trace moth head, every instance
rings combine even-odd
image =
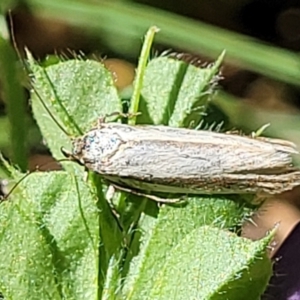
[[[88,168],[93,168],[94,165],[105,161],[113,155],[118,151],[120,146],[123,142],[120,137],[120,136],[115,133],[105,130],[93,129],[81,137],[75,138],[72,143],[73,144],[72,151],[68,151],[63,148],[61,150],[64,155],[69,159],[77,162],[82,165],[86,166]]]
[[[86,162],[85,163],[84,156],[84,144],[82,140],[82,138],[77,138],[72,141],[72,151],[70,151],[62,147],[61,146],[61,151],[64,156],[69,160],[74,161],[84,166]]]
[[[95,160],[94,154],[91,150],[91,145],[92,137],[89,135],[91,134],[87,134],[82,137],[80,137],[73,139],[72,144],[72,151],[69,151],[62,147],[61,150],[64,156],[68,159],[76,162],[83,166],[87,166],[89,164],[93,164]]]
[[[71,152],[63,148],[61,150],[64,155],[69,159],[75,161],[81,165],[89,167],[90,165],[95,163],[101,154],[102,150],[101,146],[102,136],[97,130],[91,130],[83,136],[73,139],[72,144],[72,150]]]

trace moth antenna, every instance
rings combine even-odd
[[[12,16],[11,10],[9,10],[8,13],[9,24],[10,28],[11,38],[12,43],[15,50],[19,59],[21,60],[19,61],[22,61],[22,57],[20,53],[18,47],[17,49],[17,45],[15,37],[14,26]]]
[[[31,88],[34,92],[42,104],[42,105],[47,112],[55,123],[62,131],[63,132],[68,136],[70,137],[72,135],[68,133],[64,128],[57,120],[54,116],[53,114],[47,106],[43,100],[41,96],[35,87],[31,84]]]
[[[27,65],[26,61],[22,58],[21,54],[18,48],[17,41],[16,43],[14,28],[11,10],[8,13],[9,22],[11,34],[11,40],[14,48],[21,63],[24,68],[26,73],[29,78],[29,83],[30,87],[34,92],[42,104],[44,108],[56,124],[67,136],[72,136],[65,129],[58,121],[54,116],[43,100],[41,96],[37,90],[32,83],[32,80],[30,76],[30,70]]]
[[[29,171],[17,182],[14,185],[9,191],[6,195],[2,196],[0,196],[0,204],[8,199],[9,197],[22,182],[30,175],[39,171],[41,171],[41,168],[43,168],[49,164],[53,163],[55,162],[47,162],[41,165],[36,167],[35,170]],[[54,161],[58,163],[65,162],[69,161],[68,162],[72,161],[72,158],[66,157],[68,158],[64,158]]]
[[[70,122],[75,128],[78,134],[83,135],[83,132],[73,120],[66,109],[63,105],[59,106],[62,108],[67,117]],[[53,83],[48,75],[47,71],[43,68],[42,68],[44,75],[52,89],[55,96],[55,98],[59,99],[59,98],[56,94],[55,88],[53,84]],[[41,96],[39,94],[39,98],[43,103],[44,107],[47,107]],[[65,132],[67,136],[71,136],[71,134],[67,133],[65,129],[64,130],[62,126],[60,128]],[[59,124],[59,122],[54,118],[53,114],[51,115],[56,123],[57,124]],[[47,109],[47,112],[49,112],[49,109]],[[36,92],[37,92],[35,88],[34,90]]]
[[[28,176],[34,172],[36,171],[30,171],[32,172],[27,172],[27,174],[26,174],[12,187],[6,195],[2,196],[0,196],[0,204],[8,199],[9,197],[13,192],[20,184],[23,180],[25,180]]]

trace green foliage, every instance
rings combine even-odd
[[[1,261],[1,290],[7,299],[96,299],[97,292],[98,254],[97,246],[99,241],[98,219],[100,215],[95,204],[95,197],[85,183],[73,177],[65,172],[56,172],[54,173],[38,173],[30,175],[20,189],[18,194],[14,194],[10,200],[1,204],[1,245],[0,249]],[[80,191],[80,198],[75,185],[78,184]]]
[[[195,128],[199,124],[205,112],[212,93],[212,85],[214,78],[217,74],[223,57],[223,54],[216,63],[211,67],[200,69],[192,65],[179,60],[170,59],[167,57],[159,57],[150,61],[147,67],[145,76],[141,102],[145,102],[141,111],[144,111],[140,118],[143,123],[143,115],[148,115],[152,123],[157,124],[163,124],[178,127],[188,127],[192,124]]]
[[[13,50],[13,49],[9,43],[9,41],[0,36],[0,78],[3,89],[3,96],[6,102],[6,106],[9,123],[9,125],[6,129],[9,133],[10,138],[7,146],[10,150],[13,162],[19,165],[19,166],[24,172],[27,167],[27,141],[26,136],[27,132],[25,127],[27,121],[26,114],[25,97],[21,85],[19,81],[17,69],[15,65],[16,63],[16,55]],[[1,139],[5,139],[5,135],[1,134],[0,143],[1,146]],[[5,122],[5,118],[2,118],[1,123]],[[5,128],[3,125],[3,130],[3,132]]]
[[[229,233],[210,226],[202,226],[193,229],[179,239],[176,244],[169,248],[170,252],[162,256],[162,251],[155,251],[156,253],[148,256],[143,262],[150,268],[143,267],[140,271],[138,278],[135,283],[131,285],[131,289],[128,294],[130,299],[231,299],[243,299],[258,299],[264,289],[270,270],[268,259],[265,252],[265,248],[271,239],[265,239],[259,243],[254,243],[248,240],[243,239]],[[155,249],[168,248],[169,239],[161,243],[161,248]]]
[[[106,187],[98,176],[91,173],[86,181],[83,167],[66,161],[65,171],[32,174],[25,179],[7,201],[0,206],[0,289],[7,299],[228,299],[258,299],[265,288],[271,273],[271,263],[266,254],[266,249],[271,237],[255,242],[241,238],[228,231],[238,228],[251,211],[241,202],[218,196],[188,198],[185,205],[160,207],[155,203],[140,197],[119,193],[114,196],[118,216],[110,208],[106,200]],[[61,159],[60,146],[71,149],[71,138],[67,133],[77,136],[91,128],[98,117],[116,111],[121,111],[122,105],[110,74],[100,62],[76,59],[41,67],[29,56],[29,66],[32,71],[35,91],[31,99],[34,116],[40,128],[46,143],[55,158]],[[217,75],[221,57],[214,66],[201,69],[167,57],[153,58],[146,68],[141,91],[142,122],[145,116],[154,122],[182,126],[195,120],[196,125],[200,122],[201,114],[195,114],[194,106],[200,105],[201,111],[205,111],[214,79]],[[24,175],[11,171],[16,179]],[[172,109],[167,109],[172,101]],[[67,132],[62,132],[60,125]]]
[[[108,1],[100,0],[96,1],[52,0],[25,0],[33,12],[51,18],[60,19],[73,25],[82,27],[88,30],[93,31],[112,49],[117,53],[133,57],[133,53],[137,53],[140,37],[148,27],[154,24],[161,29],[161,33],[156,39],[158,43],[192,52],[201,53],[212,58],[216,56],[225,48],[227,55],[227,59],[235,64],[239,62],[240,66],[271,78],[292,84],[299,85],[300,81],[299,59],[297,54],[277,47],[271,46],[249,37],[182,16],[145,5],[138,4],[133,1]]]

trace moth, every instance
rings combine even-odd
[[[155,192],[173,194],[229,194],[248,193],[265,195],[281,193],[292,189],[300,184],[300,171],[292,166],[292,154],[299,154],[293,143],[284,140],[260,137],[255,138],[233,134],[219,133],[198,130],[149,125],[137,125],[133,126],[117,123],[99,123],[99,125],[82,136],[74,139],[72,152],[62,149],[65,156],[83,165],[89,170],[96,172],[109,182],[119,186],[149,193]]]

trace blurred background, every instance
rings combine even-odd
[[[295,0],[230,0],[176,0],[144,0],[140,1],[120,0],[103,1],[99,0],[1,0],[0,7],[0,151],[13,163],[19,166],[21,170],[34,169],[36,165],[42,165],[52,159],[43,143],[39,130],[31,116],[28,91],[24,87],[27,81],[17,60],[11,37],[13,32],[19,52],[24,56],[24,47],[28,48],[36,58],[42,61],[49,55],[57,54],[72,58],[75,53],[102,60],[112,72],[121,95],[132,84],[139,53],[144,35],[150,26],[157,25],[161,30],[154,39],[153,56],[167,50],[180,53],[188,53],[189,58],[200,66],[213,61],[226,49],[226,55],[222,70],[222,79],[219,84],[219,90],[209,109],[208,122],[224,122],[225,129],[241,129],[247,133],[258,129],[268,123],[272,124],[265,130],[264,135],[291,140],[300,147],[300,62],[298,52],[300,48],[300,2]],[[299,220],[300,193],[298,189],[274,199],[268,200],[256,217],[254,222],[244,225],[244,235],[256,239],[261,237],[276,223],[280,223],[275,249],[279,247]],[[0,179],[8,176],[0,166]]]

